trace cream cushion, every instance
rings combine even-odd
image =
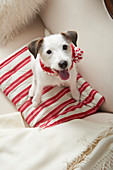
[[[79,35],[79,39],[78,44],[85,52],[84,56],[84,60],[80,63],[78,67],[79,71],[84,78],[97,90],[105,97],[106,101],[102,106],[101,108],[104,112],[105,111],[113,112],[113,76],[113,23],[110,17],[107,12],[102,0],[97,1],[93,0],[92,1],[88,0],[82,1],[84,0],[69,0],[71,1],[65,0],[50,0],[49,2],[41,12],[40,14],[46,26],[52,33],[61,32],[67,30],[75,30],[77,31]]]

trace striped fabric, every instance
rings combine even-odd
[[[21,113],[24,118],[31,127],[35,127],[39,126],[41,128],[45,128],[53,126],[75,119],[83,118],[84,117],[92,114],[96,112],[104,101],[104,97],[101,96],[96,90],[92,89],[88,83],[84,80],[80,74],[78,74],[77,81],[77,85],[80,92],[81,98],[80,96],[81,100],[80,102],[74,100],[71,96],[70,89],[65,87],[57,87],[59,86],[52,87],[48,87],[44,88],[42,96],[42,101],[40,105],[36,108],[32,107],[32,102],[28,95],[31,84],[32,74],[30,58],[30,54],[26,46],[25,46],[3,61],[1,62],[0,67],[0,88],[3,92],[16,107]]]

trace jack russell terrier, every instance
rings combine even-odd
[[[41,100],[41,96],[43,91],[43,88],[47,86],[56,86],[54,85],[63,86],[68,86],[70,89],[72,96],[75,100],[79,100],[80,96],[79,92],[76,85],[77,77],[76,63],[82,58],[83,51],[76,47],[77,37],[77,33],[74,31],[69,31],[64,33],[51,35],[47,37],[36,40],[32,42],[28,45],[28,48],[32,55],[31,56],[32,70],[33,72],[32,85],[29,92],[29,97],[33,97],[32,102],[34,107],[36,107],[40,104]]]

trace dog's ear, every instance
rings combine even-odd
[[[36,59],[37,53],[38,53],[41,46],[44,40],[43,39],[39,39],[39,40],[32,41],[28,46],[29,51],[33,54],[35,59]]]
[[[68,31],[64,33],[61,33],[61,35],[63,35],[66,39],[70,39],[75,46],[77,46],[77,41],[78,35],[76,31]]]

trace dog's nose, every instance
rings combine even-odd
[[[59,62],[59,67],[63,69],[64,69],[68,66],[68,62],[64,60],[63,60]]]

